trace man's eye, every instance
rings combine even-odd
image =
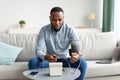
[[[62,21],[62,19],[59,19],[59,21]]]

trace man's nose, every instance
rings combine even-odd
[[[59,23],[59,21],[56,21],[57,26]]]

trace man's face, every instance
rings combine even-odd
[[[50,16],[50,21],[55,29],[58,30],[61,28],[64,20],[64,13],[62,12],[52,12]]]

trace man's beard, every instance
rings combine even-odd
[[[59,29],[55,29],[55,28],[52,23],[51,24],[53,28],[56,32],[60,31],[61,28],[63,24],[63,22],[60,28]]]

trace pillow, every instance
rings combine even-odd
[[[120,47],[116,47],[113,54],[112,59],[112,63],[115,62],[119,61],[120,59]]]
[[[14,46],[1,42],[0,43],[0,65],[3,64],[13,64],[15,61],[17,57],[22,50],[23,49],[15,46]]]

